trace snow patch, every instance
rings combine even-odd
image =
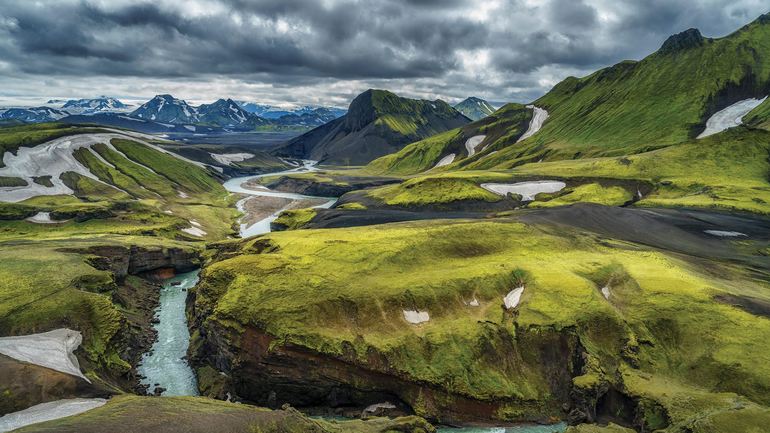
[[[190,227],[188,228],[184,228],[180,230],[184,232],[194,236],[201,237],[206,236],[207,232],[197,227]]]
[[[540,130],[545,122],[549,116],[549,113],[545,110],[541,108],[537,107],[533,105],[528,105],[527,108],[533,109],[533,116],[530,122],[529,126],[527,130],[517,141],[518,142],[522,141],[532,136]]]
[[[433,168],[435,169],[436,168],[444,166],[451,164],[454,160],[456,156],[456,154],[452,153],[445,156],[439,160]]]
[[[183,191],[178,190],[177,193],[178,197],[184,199],[189,198],[189,195]]]
[[[412,324],[419,324],[430,320],[428,312],[415,310],[403,310],[404,319],[408,322]]]
[[[515,308],[519,303],[524,290],[523,285],[510,291],[504,298],[504,303],[506,308],[509,309]]]
[[[467,151],[469,157],[473,156],[476,152],[476,149],[486,137],[486,135],[477,135],[468,139],[465,143],[465,147]]]
[[[523,201],[533,201],[538,193],[552,193],[557,192],[566,187],[566,183],[559,181],[553,181],[547,180],[545,181],[535,181],[521,182],[512,184],[490,183],[480,184],[481,187],[489,191],[502,196],[506,196],[510,193],[520,194]]]
[[[605,286],[601,288],[601,292],[604,297],[604,298],[608,300],[611,295],[610,287],[609,286]]]
[[[0,353],[20,361],[26,362],[44,367],[82,378],[90,383],[89,379],[84,376],[80,370],[79,363],[73,352],[82,342],[82,336],[80,332],[65,328],[61,328],[44,333],[21,336],[4,337],[0,338]]]
[[[467,305],[473,307],[478,307],[480,304],[478,300],[474,297]]]
[[[201,227],[201,224],[195,220],[189,220],[190,224],[197,227]]]
[[[38,212],[38,213],[31,217],[27,218],[27,221],[43,224],[47,224],[56,223],[60,221],[55,221],[51,219],[50,214],[49,212]]]
[[[248,159],[252,158],[256,155],[249,153],[244,152],[242,153],[221,154],[211,153],[210,152],[210,156],[216,161],[221,164],[226,165],[231,165],[235,162],[241,162]]]
[[[42,403],[17,412],[10,413],[0,418],[0,432],[8,432],[29,425],[76,415],[97,408],[106,404],[107,400],[99,398],[88,399],[84,398],[74,398]]]
[[[721,237],[746,237],[747,235],[743,233],[735,231],[712,230],[704,230],[704,233],[714,236]]]
[[[707,120],[705,130],[696,138],[700,139],[723,131],[730,128],[741,125],[743,117],[767,99],[767,97],[760,99],[756,99],[752,98],[739,101],[715,113]]]
[[[192,125],[183,125],[184,128],[192,132],[194,132],[196,131],[196,127]]]

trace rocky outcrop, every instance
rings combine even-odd
[[[78,377],[36,365],[19,361],[0,354],[0,407],[0,416],[9,413],[25,409],[37,404],[61,399],[77,397],[106,397],[114,393],[98,384],[91,384]]]
[[[187,272],[200,267],[200,256],[198,251],[190,249],[174,248],[158,248],[152,249],[136,246],[127,247],[121,246],[105,245],[89,247],[84,250],[63,249],[75,252],[88,254],[93,256],[90,260],[90,264],[97,269],[109,271],[115,275],[116,280],[121,281],[128,275],[136,275],[167,268],[171,269],[176,272]]]
[[[699,30],[695,28],[691,28],[683,32],[671,36],[664,42],[659,51],[661,53],[666,54],[702,46],[707,39],[703,37]]]

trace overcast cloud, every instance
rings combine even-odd
[[[724,36],[770,10],[766,0],[543,0],[485,0],[481,1],[437,0],[173,0],[132,1],[122,0],[0,0],[0,104],[37,103],[49,98],[93,97],[102,94],[139,100],[164,92],[199,103],[225,97],[271,103],[313,103],[346,106],[352,97],[369,87],[386,88],[404,96],[443,99],[454,102],[472,94],[493,101],[530,102],[568,75],[582,75],[625,59],[640,59],[658,48],[669,35],[696,26],[708,37]]]

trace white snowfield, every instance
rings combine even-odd
[[[605,299],[609,299],[611,295],[611,290],[609,286],[605,286],[601,288],[601,292]]]
[[[218,154],[214,153],[210,153],[210,155],[213,159],[221,164],[226,165],[231,165],[235,162],[241,162],[247,159],[253,158],[256,155],[249,153],[247,153]]]
[[[506,309],[511,309],[516,307],[519,303],[524,290],[523,286],[513,289],[503,298]]]
[[[532,136],[540,130],[545,122],[549,116],[549,113],[544,109],[537,107],[533,105],[528,105],[527,108],[533,109],[533,116],[530,122],[529,126],[527,130],[517,141],[518,142],[522,141]]]
[[[721,237],[746,237],[747,235],[743,233],[735,231],[712,230],[705,230],[704,233],[714,236]]]
[[[551,193],[558,192],[567,186],[564,182],[547,180],[545,181],[532,181],[509,184],[495,183],[486,183],[479,185],[483,188],[489,191],[502,196],[506,196],[510,193],[518,194],[522,196],[522,201],[533,201],[536,195],[542,193]]]
[[[416,310],[403,310],[404,319],[408,322],[412,324],[419,324],[430,320],[428,312]]]
[[[184,228],[180,230],[184,232],[194,236],[201,237],[205,236],[208,233],[200,228],[196,227],[192,226],[194,227]]]
[[[64,172],[74,172],[97,181],[101,182],[88,168],[75,159],[73,151],[83,148],[88,149],[96,158],[110,166],[91,146],[102,143],[120,155],[126,156],[111,144],[112,139],[129,139],[198,166],[206,167],[205,165],[187,159],[144,141],[148,137],[156,140],[157,137],[136,133],[125,133],[120,131],[115,133],[106,133],[86,134],[63,137],[32,147],[20,147],[15,155],[11,152],[6,152],[3,156],[4,167],[0,168],[0,176],[16,177],[24,179],[28,185],[20,187],[0,187],[0,202],[18,202],[33,197],[51,195],[70,195],[74,193],[71,189],[64,184],[60,177]],[[36,184],[32,177],[51,176],[52,187]],[[152,169],[132,160],[133,163],[154,173]]]
[[[29,425],[75,415],[82,413],[101,406],[105,404],[108,400],[97,398],[88,399],[84,398],[78,398],[74,399],[66,399],[43,403],[30,407],[21,411],[10,413],[0,417],[0,432],[8,432]]]
[[[456,154],[452,153],[445,156],[439,160],[433,168],[437,168],[451,164],[454,160],[456,156]]]
[[[82,378],[90,383],[90,380],[83,375],[80,369],[78,361],[73,352],[82,343],[82,336],[79,331],[63,328],[43,333],[22,336],[0,337],[0,353],[20,361],[37,365]]]
[[[49,212],[38,212],[38,213],[26,219],[28,221],[40,224],[47,224],[58,223],[61,221],[56,221],[51,219]]]
[[[760,99],[756,99],[752,98],[739,101],[713,114],[707,121],[705,130],[696,138],[700,139],[721,132],[727,129],[741,125],[743,122],[743,117],[767,99],[767,97]]]
[[[476,152],[476,148],[481,144],[486,137],[486,135],[477,135],[469,138],[465,143],[465,147],[467,151],[469,157],[473,156]]]

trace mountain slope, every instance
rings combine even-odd
[[[445,164],[449,168],[460,168],[516,142],[524,133],[533,116],[533,109],[514,103],[506,105],[490,116],[435,136],[410,144],[398,152],[378,158],[367,165],[366,170],[376,174],[407,175],[416,174]],[[470,156],[466,145],[474,136],[478,142],[474,147],[474,154]]]
[[[310,159],[339,164],[364,164],[376,158],[399,150],[407,144],[466,124],[469,120],[448,104],[442,101],[414,100],[400,97],[388,91],[370,89],[356,97],[351,103],[346,115],[293,139],[274,152],[280,155]]]
[[[766,15],[728,36],[718,39],[703,38],[697,30],[692,29],[670,37],[657,52],[638,62],[626,61],[601,70],[584,78],[567,78],[533,104],[548,111],[550,116],[539,133],[515,148],[508,149],[476,167],[511,167],[518,164],[522,157],[551,160],[598,156],[616,156],[636,153],[677,143],[694,138],[704,130],[707,119],[716,112],[740,100],[767,96],[770,90],[770,15]]]
[[[454,106],[454,108],[470,119],[476,121],[492,114],[496,110],[486,101],[476,97],[469,97]]]

